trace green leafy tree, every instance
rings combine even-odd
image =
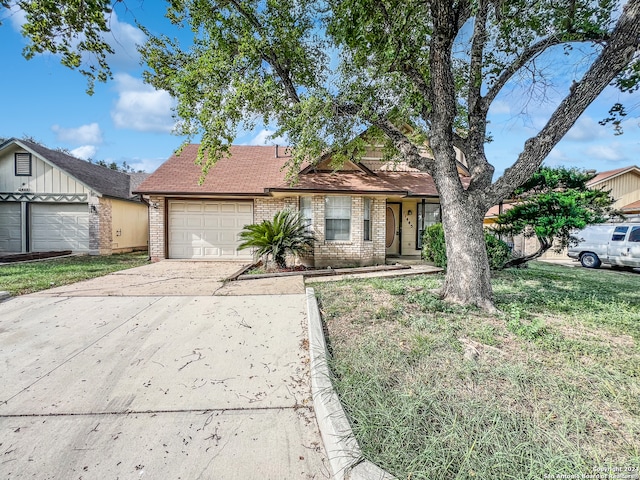
[[[365,130],[382,134],[389,147],[411,165],[432,175],[440,196],[446,245],[449,255],[448,268],[441,294],[445,300],[495,310],[483,230],[483,215],[530,178],[587,107],[612,83],[625,93],[637,89],[640,78],[640,0],[628,0],[621,5],[615,0],[514,0],[507,2],[500,0],[266,0],[177,0],[168,2],[167,18],[194,36],[186,41],[147,32],[148,41],[141,51],[147,67],[146,81],[176,97],[180,134],[202,138],[199,158],[205,172],[226,151],[240,129],[252,128],[259,122],[278,125],[275,135],[286,135],[293,147],[292,180],[301,163],[314,161],[331,149],[339,160],[363,155],[362,140],[353,140]],[[72,67],[82,62],[84,52],[97,52],[98,63],[85,71],[91,81],[109,76],[100,55],[108,51],[102,36],[111,7],[108,2],[83,0],[38,2],[0,0],[2,5],[19,4],[27,13],[27,56],[40,51],[62,52],[64,63]],[[497,97],[519,83],[535,92],[552,86],[564,96],[551,109],[546,124],[524,144],[512,165],[497,179],[484,149],[489,135],[487,116]],[[457,174],[455,147],[464,153],[472,177],[464,185]],[[575,60],[575,78],[560,84],[556,73]],[[75,45],[72,39],[79,34],[88,40]],[[621,110],[613,108],[613,121]]]
[[[601,223],[615,215],[612,206],[614,200],[608,191],[587,188],[587,182],[595,176],[577,169],[541,167],[530,179],[514,192],[513,207],[499,215],[496,221],[496,233],[514,236],[522,234],[526,237],[537,237],[540,247],[536,252],[512,259],[506,266],[519,266],[539,257],[554,246],[558,252],[576,241],[572,234],[576,229],[581,229],[590,224]]]
[[[23,50],[24,57],[30,59],[39,54],[47,52],[59,55],[62,64],[72,69],[78,69],[88,80],[87,93],[93,94],[96,81],[104,82],[112,76],[107,60],[107,56],[114,53],[113,47],[104,39],[109,30],[109,22],[113,4],[112,0],[61,0],[57,1],[31,0],[0,0],[0,6],[15,11],[20,9],[24,12],[27,21],[22,27],[22,34],[30,40]]]
[[[273,220],[265,220],[258,224],[246,225],[240,235],[242,241],[238,249],[256,248],[256,253],[260,256],[272,257],[278,268],[286,268],[286,254],[303,255],[313,249],[314,236],[307,228],[299,212],[284,210],[275,214]]]

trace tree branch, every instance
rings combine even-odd
[[[552,35],[541,40],[525,49],[511,64],[506,67],[496,81],[488,91],[482,102],[482,108],[484,112],[488,112],[490,106],[505,85],[519,70],[536,57],[551,47],[565,43],[589,41],[593,42],[598,41],[606,41],[608,37],[595,38],[582,35],[573,35],[574,39],[563,38],[557,35]]]
[[[386,134],[396,147],[407,160],[410,166],[426,172],[431,173],[433,169],[434,162],[432,158],[422,156],[417,146],[410,140],[389,120],[385,118],[381,120],[373,121],[372,124],[380,129]]]
[[[268,47],[267,51],[261,52],[261,56],[264,61],[270,64],[280,78],[287,94],[290,100],[295,103],[300,103],[300,99],[298,95],[294,84],[290,74],[290,69],[284,66],[276,53],[272,48]],[[267,38],[263,26],[258,19],[252,12],[248,11],[236,0],[229,0],[229,3],[234,6],[237,11],[255,28],[262,38]]]
[[[511,193],[514,187],[519,186],[531,176],[550,152],[568,131],[579,117],[586,109],[628,63],[636,52],[640,49],[640,0],[630,0],[624,9],[604,49],[581,80],[574,85],[569,94],[560,104],[538,135],[526,141],[524,149],[512,167],[506,170],[502,177],[497,180],[487,193],[494,204],[499,202]]]

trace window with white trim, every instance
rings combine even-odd
[[[313,218],[312,201],[312,197],[308,196],[300,197],[299,202],[300,214],[306,227],[307,231],[312,231]]]
[[[350,240],[351,208],[351,197],[347,196],[327,196],[325,199],[325,240],[331,240],[346,241]]]
[[[372,241],[372,227],[371,218],[372,198],[364,198],[364,208],[363,217],[364,221],[363,230],[363,237],[364,241]]]
[[[15,176],[32,176],[32,158],[31,153],[15,153]]]

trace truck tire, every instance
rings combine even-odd
[[[598,268],[601,266],[601,262],[599,258],[595,253],[588,252],[581,255],[580,260],[582,266],[586,268]]]

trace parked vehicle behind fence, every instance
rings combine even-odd
[[[621,223],[619,224],[603,224],[590,226],[578,232],[574,236],[581,241],[575,246],[569,247],[568,256],[575,259],[579,259],[584,268],[598,268],[603,264],[630,268],[640,267],[640,223]]]

